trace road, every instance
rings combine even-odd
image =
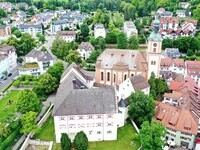
[[[0,91],[1,91],[5,88],[11,83],[12,83],[14,78],[17,76],[18,76],[18,72],[17,67],[12,71],[12,76],[8,77],[7,80],[1,81],[2,83],[0,86]]]

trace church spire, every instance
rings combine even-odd
[[[159,31],[160,23],[159,19],[157,15],[155,15],[155,20],[153,22],[153,29],[155,33],[158,33]]]

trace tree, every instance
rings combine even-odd
[[[14,35],[18,38],[19,38],[23,35],[22,34],[19,30],[15,30],[13,33],[13,35]]]
[[[162,94],[164,94],[168,89],[167,83],[159,78],[156,78],[154,73],[152,72],[151,76],[148,82],[149,82],[150,88],[150,93],[154,99],[155,99]]]
[[[97,49],[104,50],[106,47],[106,43],[104,38],[103,37],[99,37],[95,39],[92,37],[90,40],[91,44],[94,45],[95,49]]]
[[[200,12],[200,4],[198,4],[196,8],[196,9],[193,10],[193,14],[194,18],[198,20],[199,22],[200,20],[200,14],[199,16]]]
[[[74,145],[75,149],[80,150],[87,150],[88,144],[88,139],[86,135],[83,131],[81,131],[77,133],[74,140]]]
[[[47,51],[47,48],[44,46],[42,46],[41,51]]]
[[[125,34],[121,32],[121,33],[118,34],[117,39],[117,47],[120,49],[126,49],[127,47],[127,38]]]
[[[8,136],[10,132],[10,128],[8,127],[6,123],[0,122],[0,141],[7,137]]]
[[[153,120],[150,124],[148,121],[145,121],[141,126],[141,128],[139,134],[135,137],[134,138],[140,141],[141,144],[143,149],[146,150],[161,150],[163,148],[165,141],[162,139],[164,138],[166,134],[166,130],[164,126],[159,122],[154,122]]]
[[[138,49],[139,45],[139,41],[137,37],[135,36],[131,36],[128,41],[128,48],[131,49]]]
[[[17,111],[23,114],[25,114],[25,113],[30,111],[39,112],[41,108],[41,105],[37,96],[32,90],[28,89],[24,89],[23,91],[20,91],[19,95],[19,99],[17,101],[16,106],[17,104],[16,108],[17,106]]]
[[[58,37],[53,41],[51,50],[53,54],[59,58],[60,59],[64,60],[64,58],[68,55],[68,51],[69,51],[67,43],[62,39]]]
[[[78,64],[80,64],[82,61],[82,59],[78,51],[76,50],[70,50],[69,53],[66,58],[66,60],[70,65],[73,61],[74,62]]]
[[[166,39],[164,39],[162,43],[162,49],[165,50],[167,48],[173,48],[173,40],[168,38]]]
[[[7,16],[7,15],[3,9],[0,9],[0,18],[3,18]]]
[[[29,34],[26,33],[22,35],[19,42],[20,43],[19,50],[20,48],[19,55],[25,55],[29,53],[35,46],[36,48],[36,43],[34,38],[31,38],[33,37]]]
[[[38,40],[42,43],[44,43],[46,41],[45,36],[39,33],[37,33]]]
[[[33,7],[29,8],[27,12],[28,12],[29,15],[34,15],[35,13]]]
[[[64,150],[71,150],[72,149],[72,145],[71,141],[66,133],[62,133],[61,136],[61,149]]]
[[[117,36],[115,32],[111,31],[112,32],[107,33],[106,38],[106,43],[111,44],[116,44],[117,42]]]
[[[47,73],[40,75],[40,76],[38,80],[34,86],[33,91],[35,91],[35,93],[39,96],[49,96],[47,95],[51,94],[56,91],[57,87],[58,87],[57,83],[57,79],[53,77],[48,73]]]
[[[22,115],[21,121],[22,123],[22,127],[20,132],[26,134],[30,133],[31,132],[35,133],[37,132],[39,128],[35,121],[36,117],[37,117],[37,113],[32,111],[30,111]]]
[[[56,78],[57,80],[57,82],[59,82],[62,74],[64,70],[64,66],[62,62],[60,61],[57,62],[52,66],[48,69],[47,74],[48,72],[51,76]]]
[[[15,87],[19,87],[21,83],[20,80],[16,80],[15,82],[14,80],[13,86]]]
[[[95,63],[96,61],[96,60],[101,53],[103,51],[99,50],[96,50],[92,51],[92,52],[90,56],[86,61],[89,63]]]
[[[154,114],[154,102],[152,97],[144,94],[144,92],[140,91],[136,91],[134,94],[133,92],[129,98],[129,102],[130,104],[129,106],[128,113],[130,117],[130,118],[134,120],[136,124],[140,126],[144,121],[150,121],[152,118]]]
[[[81,32],[81,34],[85,39],[89,34],[89,28],[87,24],[83,24],[83,26],[82,24],[80,28]]]

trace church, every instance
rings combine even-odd
[[[149,79],[151,75],[152,71],[156,75],[154,76],[159,77],[161,58],[161,54],[162,42],[163,40],[161,34],[157,31],[159,31],[160,21],[156,18],[153,23],[153,30],[148,39],[148,47],[146,51],[138,50],[116,49],[107,49],[97,58],[95,76],[95,80],[97,84],[103,84],[115,86],[120,84],[128,78],[137,75],[141,75],[147,79]]]

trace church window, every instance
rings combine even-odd
[[[116,81],[116,75],[115,73],[113,78],[114,82],[113,80],[114,84]]]
[[[110,72],[107,72],[107,81],[110,81]]]
[[[124,82],[127,78],[127,75],[124,75]]]
[[[101,73],[101,81],[105,80],[104,79],[104,75],[102,71]]]

